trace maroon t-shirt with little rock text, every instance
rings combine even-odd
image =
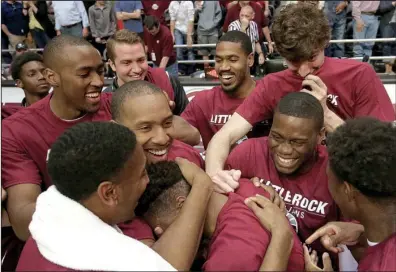
[[[43,191],[53,184],[52,183],[48,174],[46,165],[51,146],[60,135],[67,129],[78,123],[96,121],[107,121],[111,120],[111,113],[110,108],[111,98],[111,94],[102,92],[100,108],[96,113],[89,113],[78,119],[70,121],[63,120],[57,117],[50,109],[50,101],[51,95],[49,95],[29,107],[20,110],[11,116],[2,121],[2,144],[1,148],[2,170],[2,185],[4,189],[20,184],[36,184],[42,187]]]
[[[232,98],[223,91],[221,86],[216,86],[209,90],[205,90],[198,93],[195,96],[186,107],[181,116],[182,117],[199,131],[201,136],[204,149],[206,149],[211,139],[224,125],[236,110],[243,102],[246,98]],[[251,131],[248,133],[247,137],[259,137],[268,135],[272,123],[269,119],[265,121],[261,121],[255,124]]]
[[[389,96],[382,82],[374,70],[369,64],[360,62],[355,60],[330,58],[326,57],[324,63],[314,74],[320,78],[327,87],[327,104],[330,110],[331,110],[344,120],[351,118],[366,116],[370,116],[378,119],[382,121],[391,121],[395,120],[395,113]],[[262,79],[258,81],[254,90],[235,111],[251,124],[254,124],[259,121],[272,118],[274,110],[281,98],[291,92],[299,91],[303,89],[302,82],[305,79],[289,69],[283,71],[267,75]]]
[[[327,152],[325,147],[321,145],[317,146],[317,160],[310,171],[301,175],[293,176],[280,175],[276,168],[269,150],[267,136],[260,138],[248,139],[233,149],[227,160],[226,165],[226,169],[237,169],[241,170],[243,178],[249,178],[257,177],[264,180],[264,184],[273,186],[285,203],[292,223],[296,229],[301,241],[305,241],[314,231],[331,221],[336,221],[340,219],[340,214],[337,206],[328,189],[328,181],[326,171],[328,157]],[[320,252],[325,252],[319,241],[317,241],[311,245],[316,250]],[[245,197],[252,196],[237,188],[236,193],[240,194]]]
[[[204,271],[258,271],[262,263],[271,240],[271,233],[262,226],[259,220],[244,202],[245,198],[238,194],[230,193],[227,201],[221,210],[217,219],[215,232],[213,234],[209,248],[208,258],[204,265]],[[287,271],[304,271],[304,260],[302,244],[293,229],[294,234],[293,245],[289,258]],[[240,189],[251,195],[260,194],[268,197],[268,193],[264,189],[255,187],[249,180],[240,179]]]

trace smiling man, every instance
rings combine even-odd
[[[275,109],[273,122],[269,136],[247,140],[235,148],[227,159],[226,166],[230,169],[239,169],[243,178],[259,177],[265,185],[272,185],[283,199],[289,213],[288,216],[293,219],[294,224],[301,241],[305,241],[314,231],[330,221],[339,219],[338,209],[330,194],[327,184],[326,167],[328,158],[326,148],[321,143],[325,135],[323,111],[322,107],[317,99],[309,94],[301,92],[293,92],[282,98]],[[324,251],[319,242],[312,245],[319,253]],[[252,196],[238,188],[235,192],[247,197]]]
[[[173,122],[174,116],[169,106],[168,99],[160,88],[151,83],[141,80],[126,83],[114,93],[111,106],[113,120],[131,129],[136,135],[138,142],[142,145],[149,163],[155,163],[159,161],[169,160],[173,160],[177,157],[181,157],[193,162],[204,169],[204,163],[198,151],[189,145],[172,138],[176,131],[173,126]]]
[[[88,42],[81,38],[65,35],[57,36],[47,44],[43,54],[46,68],[44,74],[46,80],[53,88],[53,92],[31,106],[23,109],[2,121],[2,144],[1,148],[2,168],[2,184],[8,195],[7,202],[7,209],[12,227],[19,239],[26,240],[29,236],[28,225],[35,209],[37,196],[53,184],[47,172],[47,161],[52,144],[64,131],[78,123],[90,121],[106,121],[111,119],[110,106],[110,94],[100,94],[104,84],[104,67],[101,57],[96,49]]]
[[[367,63],[347,59],[325,58],[324,51],[330,39],[330,31],[328,22],[325,15],[322,11],[308,3],[303,3],[296,5],[289,5],[284,8],[275,19],[272,29],[276,46],[281,56],[285,58],[288,69],[277,73],[269,74],[259,81],[254,91],[240,106],[226,124],[213,138],[207,149],[206,160],[206,170],[211,177],[218,175],[222,170],[231,146],[250,130],[255,123],[261,120],[271,118],[275,108],[280,99],[287,94],[304,88],[311,89],[313,94],[320,99],[324,109],[326,130],[330,132],[345,119],[362,116],[371,116],[386,121],[391,121],[395,119],[394,111],[389,97],[380,79],[372,67]],[[224,182],[229,192],[235,189]]]
[[[13,62],[11,66],[11,73],[17,87],[21,88],[25,95],[21,103],[7,103],[2,106],[2,119],[7,117],[24,107],[27,107],[37,102],[46,96],[49,92],[50,86],[47,82],[44,77],[44,73],[45,68],[42,57],[38,54],[33,52],[26,52],[17,57]]]
[[[253,90],[257,83],[250,77],[250,68],[254,62],[254,57],[252,51],[252,45],[250,39],[246,34],[239,31],[230,31],[223,35],[220,39],[216,47],[215,66],[221,85],[208,90],[200,91],[188,105],[181,116],[199,131],[201,135],[205,150],[214,134],[221,129],[238,107]],[[268,135],[271,121],[267,120],[262,122],[258,122],[247,135],[249,137],[256,137]],[[240,138],[246,140],[246,135]]]

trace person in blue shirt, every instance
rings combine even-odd
[[[13,0],[11,1],[3,1],[1,5],[1,24],[2,34],[6,35],[11,46],[13,49],[19,43],[24,42],[29,31],[28,22],[27,10],[23,8],[23,4],[18,1]]]
[[[143,40],[143,25],[141,15],[141,11],[143,8],[141,1],[134,0],[136,1],[116,1],[115,6],[116,17],[118,20],[122,20],[124,24],[124,28],[137,33]]]
[[[344,39],[347,18],[346,17],[347,11],[348,1],[340,0],[342,1],[325,1],[324,7],[324,11],[328,18],[331,30],[331,40],[339,40]],[[326,56],[333,57],[337,57],[339,58],[344,57],[344,43],[333,43],[327,48],[326,52]]]

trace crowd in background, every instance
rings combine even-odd
[[[147,54],[153,65],[164,68],[172,75],[188,75],[193,73],[199,68],[209,68],[209,63],[194,66],[194,60],[208,60],[214,58],[214,47],[191,47],[192,44],[215,44],[220,36],[229,30],[240,30],[248,34],[251,39],[256,57],[253,72],[270,56],[277,56],[276,48],[271,43],[271,26],[274,17],[284,6],[305,1],[173,1],[162,1],[2,1],[2,50],[9,48],[22,52],[30,48],[44,48],[48,41],[56,35],[67,34],[85,37],[101,52],[106,60],[105,48],[107,39],[115,33],[116,29],[126,28],[139,34],[144,40],[147,46]],[[357,39],[372,39],[378,37],[389,38],[396,37],[395,1],[308,1],[325,11],[332,30],[331,39],[336,40],[352,38]],[[360,57],[376,55],[392,56],[396,55],[396,43],[378,43],[370,42],[368,43],[335,43],[327,47],[326,55],[334,57]],[[13,54],[3,53],[2,62],[11,63]],[[385,73],[391,73],[392,60],[385,60]],[[188,45],[188,48],[174,48],[173,45]],[[177,63],[182,60],[190,60],[189,64]],[[263,42],[269,42],[266,46]]]

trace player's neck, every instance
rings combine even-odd
[[[84,115],[85,113],[75,109],[72,107],[66,102],[67,100],[60,96],[56,90],[54,90],[52,96],[50,100],[50,108],[53,113],[59,118],[63,120],[74,120]]]
[[[364,209],[360,214],[361,219],[359,221],[364,226],[365,230],[365,235],[367,239],[371,242],[378,243],[382,242],[390,236],[395,233],[396,227],[396,207],[391,204],[385,208],[379,205],[373,206],[369,208]],[[369,206],[368,204],[364,206]]]
[[[239,87],[237,92],[235,92],[235,97],[238,98],[246,98],[254,89],[256,85],[256,83],[249,75],[249,78],[243,82],[243,84]]]
[[[34,94],[36,95],[30,94],[25,91],[25,103],[26,107],[27,107],[37,102],[46,96],[49,93],[39,94]]]

